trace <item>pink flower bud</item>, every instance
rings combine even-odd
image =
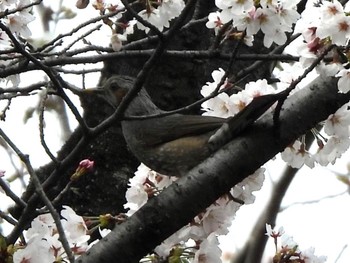
[[[73,181],[77,181],[80,177],[88,172],[92,171],[92,170],[94,167],[94,161],[92,161],[88,159],[85,159],[80,162],[78,167],[75,172],[71,177],[70,180]]]

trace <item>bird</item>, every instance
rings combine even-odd
[[[124,113],[125,117],[136,117],[152,115],[158,115],[160,116],[149,118],[124,118],[121,122],[123,134],[129,149],[136,157],[141,162],[151,169],[163,175],[180,177],[185,175],[193,168],[202,162],[229,140],[244,130],[263,114],[269,107],[281,97],[277,94],[265,95],[255,99],[243,110],[233,117],[225,118],[211,116],[195,115],[187,115],[178,113],[167,115],[166,111],[162,110],[155,105],[146,90],[142,88],[129,104]],[[104,84],[103,88],[106,100],[113,108],[117,108],[123,98],[134,86],[135,78],[129,76],[119,75],[112,75]]]

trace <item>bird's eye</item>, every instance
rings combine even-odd
[[[118,90],[119,86],[116,84],[111,84],[109,88],[110,88],[111,91],[114,91]]]

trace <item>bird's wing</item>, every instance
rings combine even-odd
[[[176,114],[174,115],[170,115],[165,117],[134,121],[139,123],[135,126],[139,126],[139,131],[141,136],[147,139],[147,144],[152,145],[163,143],[180,138],[186,136],[196,135],[205,133],[211,131],[215,131],[222,126],[222,124],[226,122],[226,118],[213,117],[209,116],[191,115],[186,115]]]

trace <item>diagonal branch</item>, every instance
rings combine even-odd
[[[91,248],[87,254],[80,257],[76,262],[83,263],[113,262],[116,258],[120,263],[136,262],[158,245],[165,239],[190,221],[196,215],[211,204],[219,197],[228,192],[230,188],[238,183],[285,148],[288,144],[333,113],[342,105],[350,99],[350,94],[342,94],[338,93],[336,82],[334,78],[323,79],[319,78],[313,82],[306,88],[294,94],[287,99],[281,112],[279,130],[273,125],[272,114],[268,114],[260,121],[249,129],[247,133],[227,144],[209,158],[189,172],[189,174],[175,182],[158,196],[152,199],[124,223],[118,226],[105,238]]]
[[[68,257],[69,262],[74,263],[74,257],[71,250],[64,230],[58,213],[47,196],[34,169],[31,164],[28,155],[22,153],[17,147],[3,131],[4,130],[0,129],[0,135],[9,145],[16,153],[20,159],[25,165],[31,178],[35,185],[37,193],[48,209],[53,218],[57,228],[62,245]]]

